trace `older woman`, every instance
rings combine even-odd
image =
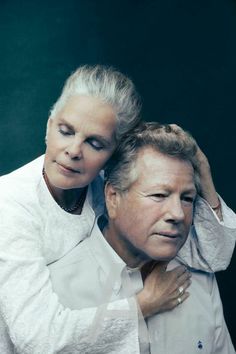
[[[5,354],[16,353],[26,354],[77,353],[110,353],[105,341],[113,335],[119,339],[118,352],[133,354],[129,341],[138,341],[137,303],[135,297],[128,300],[119,300],[109,305],[117,312],[114,318],[107,318],[100,331],[101,335],[92,341],[88,334],[96,314],[97,308],[72,311],[62,306],[52,288],[48,266],[59,259],[75,247],[81,240],[89,235],[96,217],[103,209],[103,200],[102,179],[98,174],[111,155],[121,136],[134,127],[139,122],[139,110],[138,97],[131,81],[118,72],[108,68],[98,67],[81,67],[67,81],[61,96],[54,106],[48,121],[46,139],[47,147],[46,154],[8,175],[1,177],[0,184],[0,316],[0,352]],[[199,244],[196,235],[189,241],[182,256],[184,261],[195,267],[211,270],[224,268],[230,260],[235,230],[231,229],[234,225],[230,217],[232,212],[224,205],[221,213],[217,195],[214,189],[207,162],[203,157],[202,170],[202,193],[205,198],[195,212],[200,223],[196,222]],[[214,207],[219,216],[223,216],[226,227],[220,223],[207,203]],[[193,265],[191,256],[194,252],[199,258]],[[204,243],[204,254],[198,256],[201,251],[201,242]],[[223,254],[221,247],[222,243],[226,247]],[[209,225],[213,225],[214,229],[209,229]],[[151,298],[157,294],[150,293]],[[131,307],[132,311],[124,312]]]

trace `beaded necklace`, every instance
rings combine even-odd
[[[88,187],[86,186],[82,192],[78,200],[74,206],[69,208],[65,207],[62,205],[57,201],[56,201],[59,206],[65,211],[71,213],[81,208],[82,208],[83,205],[86,197]],[[50,185],[47,175],[44,168],[43,167],[42,173],[43,177],[48,188],[52,196],[53,196],[53,193],[51,188]]]

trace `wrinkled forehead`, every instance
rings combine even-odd
[[[180,183],[187,188],[195,188],[195,172],[193,167],[190,161],[183,159],[179,157],[172,156],[162,153],[158,150],[151,147],[146,147],[139,150],[133,163],[131,174],[133,178],[132,184],[142,184],[143,186],[152,184],[154,186],[160,184],[166,185],[168,181],[169,185],[173,184]]]

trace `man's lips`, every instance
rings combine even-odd
[[[156,232],[156,234],[164,237],[173,238],[177,238],[182,236],[178,233],[174,232],[164,232],[160,231],[162,232]]]

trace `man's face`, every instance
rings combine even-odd
[[[173,259],[186,240],[192,222],[193,212],[193,203],[196,196],[196,190],[194,182],[194,173],[192,165],[189,162],[165,155],[149,147],[141,150],[138,154],[136,165],[138,179],[130,186],[128,191],[124,193],[120,193],[114,190],[112,186],[107,185],[106,190],[106,200],[110,219],[107,239],[127,264],[135,265],[135,259],[141,259],[145,261],[151,259],[162,261]]]

